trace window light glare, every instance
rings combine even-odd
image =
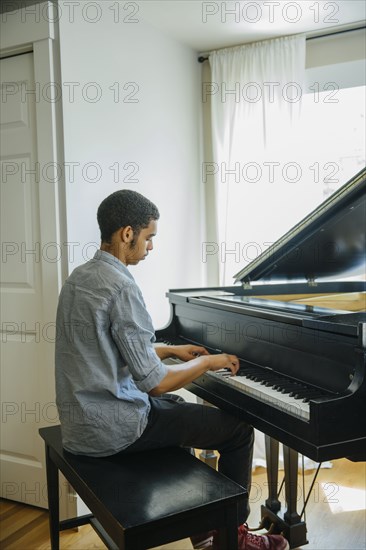
[[[327,502],[333,514],[356,511],[365,509],[366,505],[366,491],[363,489],[347,487],[335,484],[336,483],[322,483],[321,485],[324,495],[324,502]]]

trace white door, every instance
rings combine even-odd
[[[44,236],[48,230],[54,235],[54,225],[59,222],[50,219],[44,193],[40,196],[40,181],[42,169],[37,160],[41,154],[37,149],[37,104],[41,99],[34,82],[33,53],[28,53],[1,60],[1,237],[2,244],[1,279],[1,431],[0,439],[1,497],[47,508],[47,492],[43,442],[38,433],[39,427],[58,423],[54,401],[54,384],[53,353],[55,336],[54,319],[50,313],[49,301],[55,301],[58,292],[57,268],[53,277],[52,264],[55,260],[55,244],[46,242]],[[66,494],[67,490],[64,484],[63,489]]]

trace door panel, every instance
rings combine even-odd
[[[44,282],[44,262],[48,260],[43,255],[40,229],[43,213],[40,207],[39,184],[39,165],[37,161],[37,143],[36,110],[39,99],[35,93],[33,54],[29,53],[1,60],[1,238],[2,242],[1,281],[1,390],[2,413],[0,457],[1,475],[1,497],[7,498],[43,507],[47,507],[47,495],[44,462],[44,445],[38,434],[40,426],[58,422],[54,402],[53,365],[49,364],[50,346],[54,345],[54,329],[44,318],[44,299],[42,289]],[[56,278],[53,285],[54,293],[58,292]]]

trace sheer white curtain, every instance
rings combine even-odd
[[[233,275],[251,261],[295,223],[288,206],[298,193],[298,188],[291,184],[297,180],[295,160],[292,155],[297,138],[296,132],[305,80],[305,36],[294,36],[260,42],[210,53],[212,81],[203,91],[210,95],[211,110],[213,161],[206,172],[214,175],[216,204],[217,243],[220,285],[232,284]],[[254,466],[265,466],[264,437],[257,431],[254,453]],[[314,467],[314,462],[305,458],[305,469]]]
[[[254,43],[211,53],[209,58],[212,75],[211,87],[206,89],[210,95],[213,150],[213,166],[209,169],[215,174],[216,214],[220,268],[220,284],[231,284],[233,275],[259,254],[267,245],[268,239],[273,240],[273,231],[282,234],[284,225],[279,218],[278,207],[283,200],[283,193],[288,192],[277,177],[275,186],[274,176],[286,169],[285,177],[291,177],[291,165],[286,157],[288,144],[293,137],[293,123],[297,120],[300,109],[303,86],[305,79],[305,36],[292,36]],[[271,223],[276,216],[276,224]]]

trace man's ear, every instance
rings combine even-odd
[[[132,242],[134,237],[134,232],[131,226],[127,226],[120,229],[120,236],[121,242],[128,243]]]

